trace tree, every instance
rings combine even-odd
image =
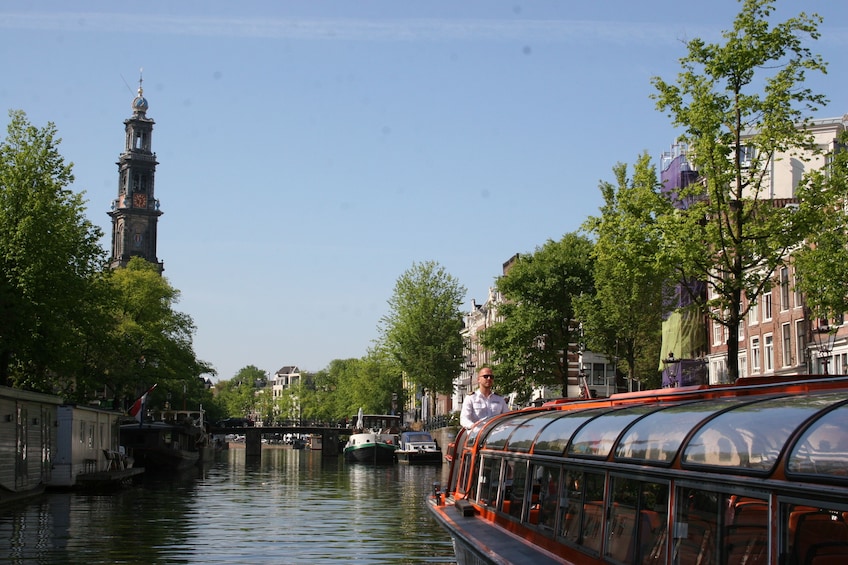
[[[505,302],[497,305],[500,320],[481,333],[481,344],[492,352],[498,364],[498,389],[517,392],[519,402],[527,402],[534,386],[547,385],[561,386],[563,397],[568,396],[568,356],[571,345],[579,342],[579,331],[576,325],[575,298],[594,292],[592,265],[592,242],[587,238],[570,232],[559,241],[550,240],[532,254],[519,256],[513,265],[495,283]]]
[[[224,408],[224,412],[229,416],[242,418],[246,417],[253,412],[256,401],[256,385],[267,380],[267,373],[253,365],[248,365],[239,370],[230,380],[223,380],[216,383],[216,402]]]
[[[657,77],[653,79],[658,109],[668,112],[674,125],[685,128],[684,141],[690,146],[690,158],[703,179],[676,194],[678,209],[659,218],[665,237],[663,249],[664,260],[677,266],[678,280],[696,279],[708,285],[707,297],[692,295],[711,319],[727,328],[728,366],[730,380],[738,378],[738,327],[752,304],[770,287],[776,268],[784,263],[789,251],[801,245],[819,216],[833,206],[805,207],[805,214],[794,214],[790,208],[776,206],[769,198],[769,171],[777,155],[790,154],[800,159],[819,152],[807,128],[807,116],[827,100],[804,86],[807,71],[825,72],[825,64],[804,45],[804,38],[818,39],[820,18],[803,13],[782,23],[770,24],[773,0],[745,0],[731,30],[723,32],[723,44],[709,44],[698,38],[688,42],[688,54],[681,59],[682,71],[673,85]]]
[[[72,168],[59,153],[56,127],[51,123],[40,129],[30,124],[23,111],[11,111],[6,138],[0,141],[0,287],[0,383],[52,392],[56,384],[63,388],[79,372],[84,361],[80,355],[88,338],[102,336],[98,305],[103,287],[98,284],[98,275],[105,261],[105,253],[98,243],[103,233],[85,218],[83,195],[74,193],[67,188],[73,181]]]
[[[619,163],[613,169],[617,185],[602,181],[600,188],[604,201],[600,217],[589,217],[583,227],[597,237],[593,248],[595,292],[582,295],[575,300],[587,348],[624,363],[628,379],[656,384],[657,362],[660,352],[664,294],[671,272],[669,268],[656,260],[663,237],[656,219],[671,205],[660,193],[661,186],[648,154],[644,152],[635,163],[632,178],[627,178],[627,166]]]
[[[394,394],[397,408],[401,409],[404,405],[405,401],[403,385],[403,372],[398,364],[387,351],[380,348],[373,348],[360,360],[359,369],[359,385],[361,402],[359,406],[371,413],[388,414],[392,412]]]
[[[117,395],[132,399],[137,392],[145,390],[154,383],[158,385],[155,396],[171,393],[173,399],[185,395],[191,390],[194,394],[203,374],[216,374],[209,364],[197,359],[193,349],[194,324],[190,316],[173,309],[180,295],[158,271],[155,265],[141,258],[133,257],[125,268],[111,271],[110,282],[116,297],[114,306],[115,332],[110,341],[115,349],[107,369],[108,385]]]
[[[381,333],[384,345],[410,380],[430,391],[447,394],[453,392],[453,379],[461,373],[463,361],[463,344],[460,332],[464,323],[460,309],[466,290],[458,281],[436,262],[428,261],[423,263],[416,263],[398,278],[392,296],[389,300],[390,312],[381,319]]]

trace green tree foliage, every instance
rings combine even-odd
[[[392,407],[393,395],[397,395],[396,401],[398,409],[402,408],[404,400],[402,372],[396,361],[385,350],[373,349],[364,358],[334,359],[327,368],[316,373],[303,374],[301,382],[290,387],[276,400],[275,411],[278,420],[295,420],[299,419],[324,422],[334,422],[350,419],[362,408],[365,413],[389,413]]]
[[[668,262],[678,266],[678,280],[697,279],[707,284],[709,300],[705,305],[701,296],[693,296],[713,320],[727,327],[729,336],[735,336],[748,308],[770,286],[776,268],[784,262],[788,251],[802,244],[820,212],[833,207],[807,208],[805,214],[793,214],[790,208],[776,207],[769,198],[771,164],[777,154],[818,151],[806,126],[809,115],[827,100],[804,86],[807,72],[825,72],[825,64],[805,46],[805,39],[818,39],[820,18],[802,13],[781,23],[772,23],[773,0],[745,0],[731,30],[723,32],[724,43],[710,44],[696,38],[688,42],[688,54],[681,59],[682,70],[675,85],[655,77],[657,108],[668,113],[674,125],[684,128],[692,162],[703,178],[703,183],[691,185],[677,195],[680,210],[660,218],[666,240],[663,250]],[[731,380],[738,377],[738,340],[728,339],[728,369]]]
[[[86,345],[91,338],[101,335],[98,305],[104,288],[97,280],[106,256],[97,243],[103,234],[85,218],[83,197],[66,188],[73,182],[72,165],[66,164],[58,149],[60,139],[52,122],[40,129],[30,124],[24,112],[12,110],[6,136],[0,143],[0,310],[0,383],[48,392],[64,389],[84,369]]]
[[[360,360],[359,383],[360,390],[358,395],[361,401],[357,409],[361,406],[367,413],[390,414],[392,407],[392,394],[397,395],[397,406],[399,411],[404,404],[403,383],[403,372],[399,365],[388,352],[378,348],[369,350],[368,355]]]
[[[496,286],[505,301],[497,307],[500,320],[481,333],[481,344],[492,352],[497,362],[498,387],[501,392],[517,392],[519,403],[528,401],[533,387],[541,385],[561,386],[563,396],[567,396],[569,345],[579,342],[579,330],[576,324],[575,298],[594,292],[592,251],[593,245],[589,239],[571,232],[558,241],[550,240],[532,254],[519,256],[506,273],[497,280]]]
[[[115,296],[114,310],[115,328],[111,341],[114,351],[108,367],[108,386],[118,397],[123,396],[129,400],[153,384],[158,384],[154,396],[157,400],[168,393],[175,400],[189,391],[195,394],[202,383],[201,374],[215,374],[212,367],[196,358],[193,348],[194,325],[190,316],[173,309],[180,295],[158,271],[155,265],[141,258],[132,258],[126,267],[112,272],[109,279]]]
[[[352,418],[361,407],[365,413],[389,414],[392,406],[392,395],[396,393],[398,410],[403,406],[403,394],[402,371],[399,365],[387,351],[376,348],[369,351],[366,357],[358,359],[334,360],[328,368],[328,373],[332,375],[337,388],[335,389],[332,402],[334,419]]]
[[[398,278],[392,296],[388,301],[390,312],[381,319],[381,330],[384,345],[411,381],[431,391],[448,394],[453,391],[453,380],[462,370],[463,345],[460,333],[463,323],[463,318],[460,309],[467,290],[437,262],[429,261],[415,264]]]
[[[663,238],[656,219],[667,211],[671,204],[660,193],[661,186],[648,154],[644,152],[634,165],[632,178],[627,178],[627,165],[619,164],[612,169],[617,183],[601,182],[600,188],[604,201],[600,217],[590,217],[583,226],[597,238],[593,249],[595,293],[582,295],[575,300],[587,348],[618,360],[624,367],[628,379],[644,382],[650,386],[658,384],[657,360],[660,354],[664,291],[672,274],[670,268],[656,260]]]
[[[215,402],[227,417],[233,417],[244,418],[249,416],[254,410],[256,403],[256,397],[257,385],[267,382],[268,377],[265,372],[253,365],[248,365],[239,370],[232,379],[218,381],[215,386]]]

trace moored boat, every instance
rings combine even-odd
[[[558,401],[493,417],[459,433],[445,452],[449,467],[445,489],[436,484],[426,507],[453,539],[458,564],[556,563],[561,564],[733,564],[776,563],[809,564],[848,562],[848,395],[848,377],[744,378],[737,384],[654,390],[583,401]]]
[[[378,464],[389,464],[394,462],[398,443],[398,435],[400,431],[400,417],[393,415],[365,415],[360,411],[353,430],[343,450],[345,461]]]
[[[323,438],[321,434],[310,434],[308,441],[308,446],[310,450],[322,450]]]
[[[139,423],[122,424],[120,432],[121,436],[121,444],[125,446],[129,454],[135,461],[135,465],[144,467],[148,472],[155,472],[179,470],[188,468],[198,464],[211,455],[213,451],[205,425],[202,411],[165,411]]]
[[[395,453],[396,458],[398,462],[412,465],[421,464],[434,464],[438,465],[442,464],[443,456],[440,448],[429,432],[423,431],[405,431],[400,434],[399,441],[399,446]]]

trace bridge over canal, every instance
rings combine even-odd
[[[352,431],[348,428],[341,427],[337,424],[325,424],[317,423],[308,425],[298,424],[290,424],[256,427],[210,426],[210,432],[216,435],[237,434],[245,436],[245,456],[250,457],[261,457],[262,436],[297,434],[320,435],[322,439],[322,457],[337,457],[339,453],[338,445],[340,436],[348,436]]]

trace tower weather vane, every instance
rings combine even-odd
[[[139,67],[139,82],[138,91],[140,94],[142,90],[143,76],[143,67]],[[130,93],[133,93],[132,89],[129,85],[125,78],[120,74],[122,80]]]

